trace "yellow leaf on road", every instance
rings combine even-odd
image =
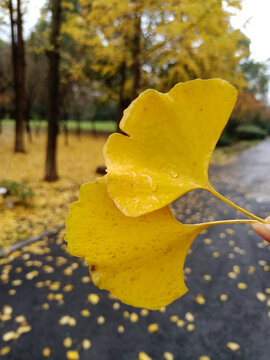
[[[228,348],[233,351],[236,351],[240,349],[240,345],[238,343],[232,342],[228,342],[227,345]]]
[[[68,352],[67,350],[66,356],[68,360],[79,360],[80,357],[78,352],[74,350],[69,350]]]
[[[50,348],[47,347],[43,349],[43,356],[48,357],[50,356],[51,352]]]
[[[95,305],[99,302],[99,296],[96,294],[89,294],[88,299],[89,302]]]
[[[0,356],[4,356],[8,354],[9,353],[11,348],[9,347],[11,346],[4,346],[6,347],[0,348]]]
[[[90,348],[92,344],[90,340],[86,339],[84,339],[82,343],[82,346],[84,350],[86,350],[90,349]]]
[[[152,360],[152,358],[148,356],[145,352],[140,352],[138,358],[138,360]]]
[[[156,323],[152,323],[154,324],[150,324],[148,327],[148,332],[151,333],[157,332],[159,329],[159,325]]]

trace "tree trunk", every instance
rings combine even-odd
[[[80,116],[78,111],[76,114],[77,127],[76,128],[76,133],[80,141],[81,139],[81,121]]]
[[[123,62],[120,69],[120,87],[118,104],[117,115],[117,130],[118,132],[121,131],[119,126],[121,119],[123,115],[124,107],[124,88],[126,80],[126,66],[125,62]]]
[[[42,120],[38,119],[38,123],[36,125],[35,132],[38,137],[40,134],[41,125],[41,121]]]
[[[25,152],[23,131],[24,129],[24,113],[25,91],[25,56],[24,51],[23,28],[22,21],[21,4],[21,0],[17,0],[17,18],[15,22],[14,17],[14,12],[12,0],[9,0],[9,8],[11,28],[12,48],[12,58],[14,78],[15,106],[15,117],[16,121],[15,134],[15,152]]]
[[[30,124],[30,120],[28,116],[26,119],[26,131],[28,135],[28,139],[31,144],[32,142],[32,134]]]
[[[69,135],[67,122],[66,119],[63,123],[63,129],[65,142],[65,146],[68,146],[69,144],[69,139],[68,135]]]
[[[51,30],[50,39],[50,48],[47,52],[49,65],[48,94],[48,130],[47,149],[46,158],[45,181],[54,181],[58,179],[56,159],[57,147],[58,120],[59,118],[59,70],[60,56],[59,52],[60,44],[59,34],[60,36],[61,14],[61,0],[51,0],[52,10]]]
[[[132,96],[132,100],[134,100],[138,95],[138,91],[140,86],[141,78],[140,58],[141,46],[140,42],[141,34],[141,21],[140,14],[136,13],[135,14],[135,27],[134,32],[133,47],[132,51],[133,55],[133,81]]]
[[[30,97],[26,97],[26,107],[25,116],[26,130],[26,134],[27,132],[29,142],[32,143],[32,133],[30,124],[31,112],[31,101]]]

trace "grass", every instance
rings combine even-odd
[[[259,140],[243,140],[229,146],[227,146],[217,147],[214,152],[212,159],[212,163],[217,164],[225,164],[231,161],[236,157],[240,155],[244,150],[246,150],[251,147],[256,145],[261,141]]]
[[[58,152],[57,157],[59,180],[53,183],[48,183],[44,181],[45,166],[46,132],[43,131],[38,135],[33,131],[33,140],[30,144],[28,137],[25,137],[26,154],[14,153],[13,149],[14,143],[14,135],[12,127],[8,125],[3,127],[3,131],[0,135],[0,182],[4,180],[15,181],[18,183],[26,185],[33,190],[35,196],[24,205],[14,197],[14,207],[11,211],[7,208],[5,199],[0,195],[0,247],[6,247],[22,239],[39,234],[47,230],[63,224],[67,215],[72,202],[77,201],[79,189],[81,184],[86,182],[93,181],[96,177],[96,170],[97,166],[104,165],[104,160],[102,154],[102,150],[107,138],[106,134],[96,136],[89,134],[83,133],[80,139],[74,132],[69,135],[69,144],[65,146],[65,139],[63,133],[58,136]]]
[[[114,132],[116,129],[116,122],[111,120],[112,121],[85,121],[85,120],[80,122],[80,127],[82,131],[87,131],[108,132]],[[30,126],[35,129],[39,128],[44,129],[48,128],[47,127],[47,121],[43,120],[30,120]],[[73,120],[69,120],[68,122],[67,120],[67,126],[69,130],[76,130],[78,125],[77,121]],[[6,119],[4,120],[3,121],[3,126],[11,126],[15,125],[15,121],[12,119]],[[63,125],[63,121],[61,121],[60,124],[60,130]]]

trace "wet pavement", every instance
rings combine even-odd
[[[229,360],[233,359],[252,360],[270,360],[270,245],[257,236],[249,226],[238,224],[212,227],[196,239],[188,256],[184,270],[189,291],[186,295],[159,311],[147,311],[124,305],[106,291],[100,291],[91,282],[86,264],[81,260],[71,256],[65,250],[64,231],[23,248],[0,260],[0,358],[12,360],[66,359],[117,360],[160,360]],[[261,217],[266,217],[270,212],[270,139],[248,150],[229,165],[211,167],[211,180],[220,192]],[[188,223],[218,219],[232,219],[240,214],[204,191],[194,191],[175,202],[172,206],[179,219]]]

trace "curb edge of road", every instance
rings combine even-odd
[[[35,242],[41,240],[43,237],[48,236],[56,235],[60,230],[64,229],[65,225],[61,225],[51,230],[46,231],[36,236],[30,237],[17,242],[8,247],[4,248],[0,250],[0,258],[8,255],[12,252],[16,250],[18,250],[25,246]]]

